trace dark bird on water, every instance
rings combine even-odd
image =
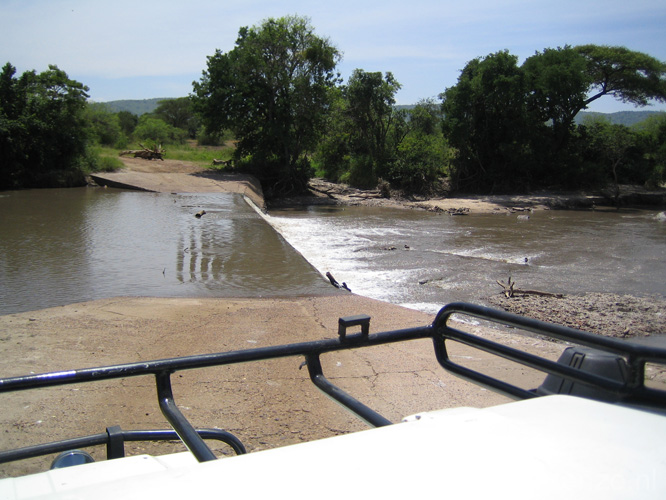
[[[200,210],[202,211],[197,212],[195,215],[196,218],[200,218],[204,215],[206,214],[205,210]]]

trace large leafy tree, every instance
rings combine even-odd
[[[198,125],[198,121],[194,114],[191,101],[187,97],[174,99],[167,99],[160,101],[153,114],[169,125],[186,131],[191,138],[195,137]]]
[[[586,45],[545,50],[527,59],[521,67],[517,66],[515,57],[505,51],[472,61],[464,68],[456,85],[442,93],[445,130],[452,144],[459,152],[455,161],[454,178],[459,187],[486,191],[495,187],[519,189],[541,185],[576,183],[571,177],[578,169],[580,145],[576,143],[574,117],[592,102],[606,95],[637,106],[644,106],[653,100],[666,102],[666,65],[650,56],[621,47]]]
[[[628,49],[624,47],[610,46],[584,45],[573,48],[584,58],[586,65],[586,73],[589,80],[589,94],[583,104],[585,106],[602,97],[608,95],[627,103],[642,107],[648,105],[651,100],[666,102],[666,64],[646,54]]]
[[[352,149],[356,156],[365,156],[368,171],[365,176],[369,179],[371,184],[376,184],[377,178],[386,176],[390,165],[395,157],[395,150],[403,134],[401,126],[404,122],[404,117],[395,107],[395,95],[401,86],[389,71],[384,75],[380,72],[366,72],[356,68],[343,91],[348,103],[347,113],[352,129]]]
[[[549,122],[553,130],[554,146],[557,150],[564,146],[569,134],[573,130],[575,116],[593,102],[607,95],[637,106],[646,106],[653,100],[666,102],[666,64],[648,55],[621,47],[585,45],[544,50],[527,59],[523,65],[528,82],[528,97],[529,108],[543,123]]]
[[[81,172],[87,137],[84,116],[88,89],[79,82],[69,79],[65,72],[52,65],[48,70],[38,74],[29,70],[16,79],[16,69],[7,62],[0,74],[0,189],[62,185],[78,183],[83,180]]]
[[[529,142],[529,116],[526,111],[525,95],[526,89],[524,74],[517,64],[517,57],[502,51],[469,62],[462,71],[457,84],[441,94],[444,132],[451,146],[457,150],[452,174],[453,186],[459,189],[485,191],[528,186],[529,162],[526,155]]]
[[[285,193],[304,189],[311,170],[306,155],[313,150],[320,136],[329,102],[330,90],[337,82],[335,68],[340,58],[339,52],[327,39],[317,36],[306,18],[294,16],[265,20],[260,26],[241,28],[234,49],[226,53],[217,50],[214,55],[208,57],[208,66],[199,82],[194,82],[193,102],[209,131],[233,130],[238,140],[236,156],[259,177],[270,192]]]

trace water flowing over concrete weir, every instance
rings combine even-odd
[[[273,228],[278,235],[288,243],[290,247],[297,253],[316,271],[327,281],[326,274],[326,270],[319,269],[311,262],[296,248],[292,244],[284,233],[280,226],[276,224],[274,219],[255,203],[252,199],[247,196],[243,196],[245,201],[269,226]],[[336,290],[332,287],[333,290]]]

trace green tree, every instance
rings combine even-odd
[[[355,163],[361,171],[351,173],[353,183],[365,187],[374,187],[379,177],[387,177],[392,163],[396,156],[397,146],[404,135],[404,114],[395,109],[395,94],[402,87],[389,71],[384,75],[380,72],[366,72],[360,69],[355,69],[343,91],[347,104],[347,115],[353,130],[350,138],[353,155],[358,159],[364,156],[365,160]]]
[[[98,103],[88,103],[84,113],[84,118],[88,126],[87,128],[89,135],[93,141],[102,145],[111,146],[115,146],[124,141],[121,127],[117,114],[110,112],[104,104]]]
[[[330,90],[330,105],[325,118],[324,126],[326,133],[320,139],[314,156],[317,167],[317,173],[332,181],[337,182],[348,176],[351,158],[350,137],[352,133],[352,126],[348,116],[348,103],[343,95],[341,87],[335,87]]]
[[[440,107],[432,100],[422,100],[408,112],[407,133],[397,146],[397,156],[391,167],[389,174],[389,179],[393,187],[402,189],[405,193],[430,194],[438,181],[447,171],[448,161],[448,146],[443,136],[441,125],[442,115]]]
[[[138,116],[128,111],[121,111],[117,113],[118,120],[122,131],[128,138],[132,136],[135,129],[137,125],[139,120]]]
[[[134,131],[134,138],[139,141],[146,141],[154,145],[161,144],[181,144],[185,142],[186,134],[184,130],[175,128],[162,120],[151,115],[145,114],[140,117],[137,125]]]
[[[649,187],[655,188],[661,186],[666,180],[666,113],[662,113],[650,117],[644,121],[635,125],[632,129],[636,132],[638,144],[648,165],[648,177],[646,182]]]
[[[505,50],[485,57],[472,60],[463,69],[456,85],[442,93],[443,131],[449,143],[457,152],[452,162],[452,184],[455,189],[479,191],[489,191],[526,188],[531,185],[529,148],[531,125],[525,102],[526,83],[523,71],[517,66],[517,58]]]
[[[69,79],[65,72],[52,65],[48,70],[38,74],[34,71],[26,71],[19,78],[15,77],[16,69],[7,62],[0,75],[0,189],[80,184],[84,181],[82,173],[86,147],[85,121],[83,115],[86,105],[87,87],[76,81]]]
[[[666,102],[666,65],[651,56],[622,47],[585,45],[544,50],[527,59],[522,67],[525,71],[528,84],[528,107],[542,123],[550,123],[552,149],[556,154],[565,146],[574,128],[574,117],[591,103],[606,95],[637,106],[647,106],[651,100]]]
[[[337,50],[327,39],[317,36],[306,18],[294,16],[265,20],[260,26],[240,28],[235,48],[226,54],[218,51],[208,58],[207,68],[199,82],[194,82],[193,100],[196,111],[201,114],[204,124],[209,132],[231,129],[238,140],[236,158],[260,178],[269,193],[289,193],[304,189],[311,172],[308,156],[314,149],[322,133],[330,95],[329,90],[338,82],[334,71],[340,56]]]
[[[574,48],[586,60],[586,71],[589,81],[589,96],[584,102],[584,107],[604,96],[609,95],[623,102],[632,104],[640,107],[648,105],[651,100],[666,102],[666,64],[646,54],[628,49],[624,47],[612,46],[583,45]],[[573,114],[572,119],[581,108]]]
[[[173,127],[187,131],[189,137],[193,139],[196,135],[198,124],[191,101],[188,97],[173,99],[167,99],[160,101],[153,114],[154,115]]]
[[[638,151],[636,146],[637,142],[636,134],[626,126],[614,124],[602,119],[593,121],[585,124],[589,139],[589,146],[606,174],[606,178],[612,183],[614,196],[616,204],[619,208],[620,184],[626,182],[639,181],[645,181],[645,169],[641,173]],[[642,174],[642,178],[636,179],[637,174]]]
[[[444,129],[450,143],[457,151],[452,174],[455,187],[473,190],[520,189],[553,184],[576,184],[583,160],[585,134],[577,133],[574,123],[575,116],[592,102],[606,95],[639,106],[647,105],[651,100],[666,102],[666,65],[650,56],[621,47],[586,45],[545,50],[527,59],[521,67],[517,66],[515,57],[506,51],[470,61],[463,70],[457,84],[443,93]]]

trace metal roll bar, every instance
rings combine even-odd
[[[320,390],[370,425],[376,427],[393,423],[333,384],[324,375],[319,356],[332,352],[428,338],[433,341],[435,356],[443,368],[466,379],[517,399],[539,397],[536,391],[523,389],[453,362],[448,355],[447,342],[458,342],[540,371],[589,386],[597,387],[615,396],[619,402],[666,410],[666,391],[644,387],[645,364],[651,362],[666,365],[666,349],[595,335],[471,304],[453,303],[442,308],[431,325],[371,334],[369,330],[370,317],[363,315],[340,318],[338,338],[268,347],[64,371],[5,378],[0,378],[0,394],[46,387],[149,375],[154,376],[160,409],[174,430],[125,431],[110,426],[105,433],[13,450],[0,452],[0,463],[35,457],[83,446],[107,444],[107,458],[124,457],[124,441],[149,440],[171,440],[177,436],[199,461],[215,460],[216,456],[203,439],[217,439],[230,445],[237,454],[246,452],[242,444],[233,434],[217,429],[195,429],[177,407],[171,388],[171,375],[178,371],[289,357],[304,357],[311,380]],[[627,381],[618,381],[574,368],[467,333],[448,325],[453,314],[467,315],[497,325],[514,327],[552,339],[578,344],[621,356],[626,362],[630,375]],[[361,333],[349,335],[346,328],[361,325]]]

